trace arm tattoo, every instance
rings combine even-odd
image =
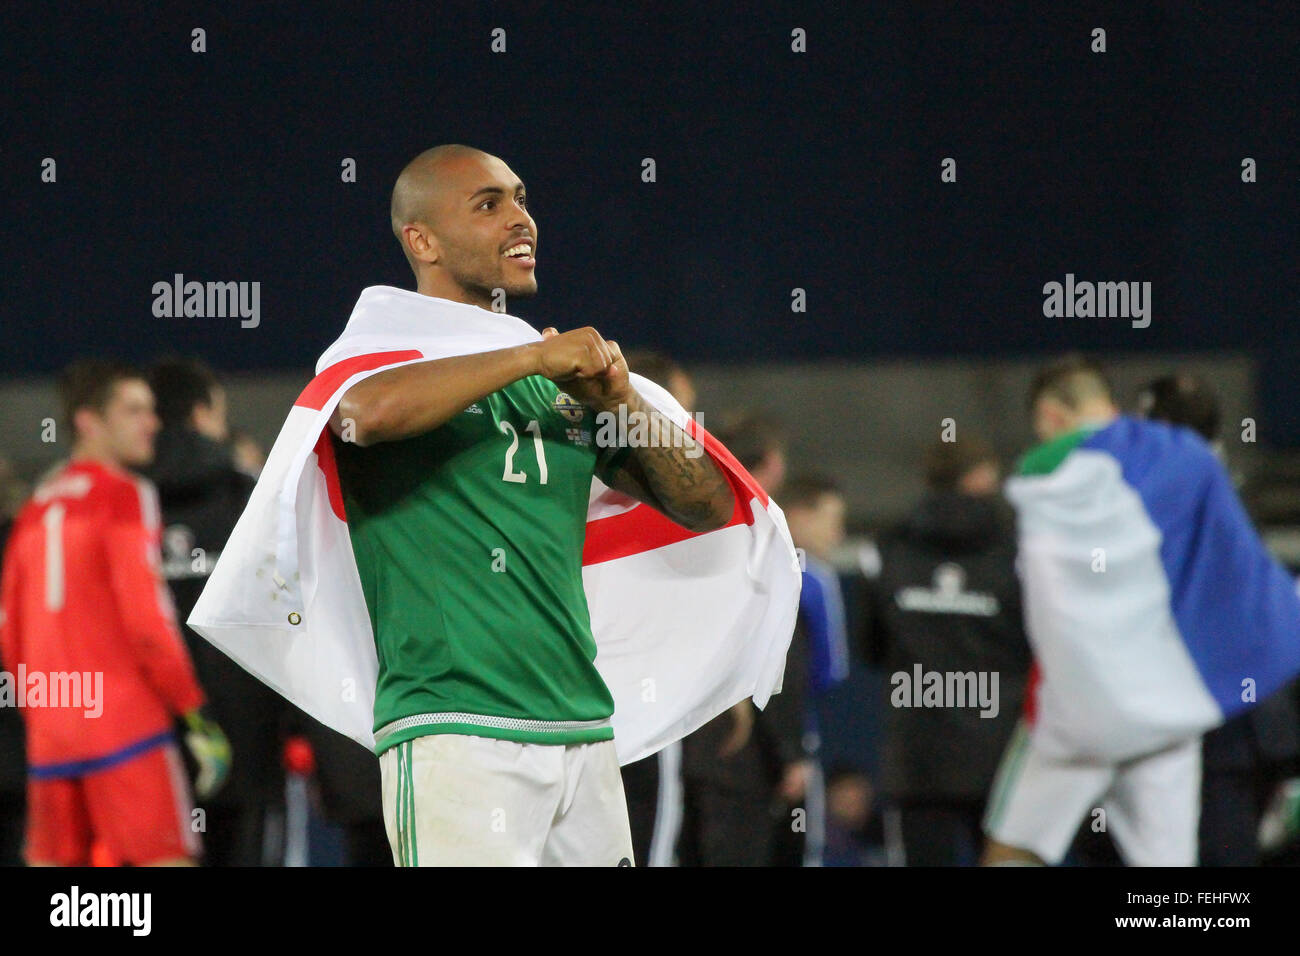
[[[682,526],[693,531],[708,531],[722,526],[730,519],[734,506],[734,497],[729,483],[701,444],[634,393],[628,404],[628,419],[638,410],[647,416],[646,441],[637,441],[623,466],[614,477],[614,487],[654,507]]]

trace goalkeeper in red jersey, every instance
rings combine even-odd
[[[28,812],[25,855],[31,865],[85,865],[97,840],[117,862],[139,865],[186,865],[201,851],[184,765],[174,739],[173,721],[182,716],[188,728],[186,739],[200,767],[197,787],[201,797],[219,787],[229,769],[230,749],[220,730],[200,713],[203,696],[180,636],[171,600],[160,572],[160,531],[154,487],[126,469],[149,463],[158,424],[148,383],[128,366],[89,360],[69,367],[61,381],[65,425],[73,436],[72,458],[44,480],[16,518],[3,561],[0,661],[5,666],[0,699],[19,707],[26,726],[28,765]]]

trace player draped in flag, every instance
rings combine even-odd
[[[1119,415],[1103,373],[1086,359],[1070,358],[1043,369],[1030,392],[1036,430],[1044,443],[1025,456],[1006,490],[1017,512],[1020,573],[1027,635],[1034,650],[1037,681],[993,784],[985,822],[987,863],[1060,862],[1082,821],[1107,829],[1129,865],[1195,865],[1197,857],[1202,733],[1284,686],[1300,669],[1300,602],[1290,577],[1267,553],[1240,504],[1227,473],[1205,441],[1190,429]]]
[[[631,838],[610,721],[614,702],[594,664],[595,649],[582,578],[582,555],[592,474],[697,533],[728,523],[736,500],[716,464],[685,434],[643,447],[598,447],[593,438],[600,412],[652,412],[630,383],[619,345],[588,327],[562,333],[548,327],[539,343],[389,368],[357,383],[344,394],[331,420],[348,528],[379,655],[374,734],[381,762],[386,828],[398,864],[613,865],[632,862]],[[528,211],[524,185],[502,160],[466,146],[448,145],[425,151],[402,170],[392,194],[392,226],[424,295],[489,310],[536,293],[537,226]]]

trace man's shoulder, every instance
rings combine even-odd
[[[1051,474],[1064,462],[1069,455],[1095,433],[1097,429],[1088,427],[1078,429],[1044,442],[1025,453],[1017,463],[1016,474],[1022,477],[1039,476]]]
[[[101,504],[109,520],[143,524],[149,527],[157,527],[160,522],[160,503],[156,485],[146,477],[126,472],[106,472],[97,482],[90,496],[92,503]]]
[[[38,511],[56,500],[94,509],[106,509],[115,513],[126,511],[140,512],[150,499],[156,505],[156,492],[152,483],[145,478],[121,468],[96,462],[71,462],[50,472],[41,479],[24,508],[27,512]]]

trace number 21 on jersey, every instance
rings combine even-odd
[[[526,483],[527,476],[525,472],[514,470],[513,460],[519,446],[519,435],[512,423],[506,421],[500,421],[499,428],[502,432],[510,435],[511,441],[505,455],[503,481],[518,483]],[[530,421],[524,430],[533,435],[534,449],[538,464],[541,484],[546,485],[549,477],[540,427],[535,419]]]

